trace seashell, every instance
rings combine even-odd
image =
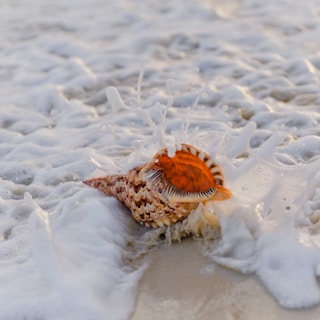
[[[135,220],[147,227],[157,227],[168,226],[187,217],[191,211],[197,208],[200,203],[205,203],[209,201],[224,200],[232,197],[232,193],[224,187],[224,177],[220,167],[216,164],[210,156],[194,147],[186,144],[181,144],[172,156],[167,147],[157,152],[148,164],[132,169],[125,175],[112,175],[99,178],[83,181],[86,185],[96,188],[109,196],[114,196],[129,208]]]

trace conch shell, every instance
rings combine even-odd
[[[224,177],[220,167],[216,164],[210,156],[194,147],[186,144],[180,144],[176,149],[172,156],[166,147],[157,153],[148,164],[132,169],[125,175],[111,175],[99,178],[83,181],[87,185],[96,188],[109,196],[114,196],[129,208],[135,220],[147,227],[157,227],[168,226],[187,217],[191,211],[197,208],[200,203],[205,203],[209,201],[222,200],[230,198],[232,194],[229,190],[224,187]]]

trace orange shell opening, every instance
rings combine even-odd
[[[203,192],[211,188],[215,187],[214,179],[212,174],[209,169],[204,162],[200,160],[197,156],[183,150],[177,150],[173,158],[168,157],[167,153],[160,155],[157,159],[155,166],[161,168],[164,172],[173,185],[179,189],[188,192]]]

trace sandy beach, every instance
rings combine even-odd
[[[200,253],[198,240],[189,238],[170,246],[164,245],[154,251],[150,252],[148,258],[150,265],[140,282],[138,292],[135,310],[131,320],[145,320],[149,319],[160,320],[208,320],[212,319],[227,320],[302,320],[314,320],[320,317],[320,306],[306,310],[288,310],[280,307],[273,297],[269,294],[257,276],[253,275],[244,275],[212,263]]]

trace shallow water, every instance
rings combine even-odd
[[[319,113],[319,11],[316,0],[299,4],[284,0],[258,4],[254,1],[176,1],[172,3],[118,1],[114,3],[99,1],[64,1],[16,0],[0,4],[0,165],[0,290],[2,319],[105,319],[110,315],[118,319],[128,319],[134,307],[136,288],[146,266],[142,263],[127,264],[133,254],[131,245],[141,232],[123,206],[82,185],[81,181],[91,176],[125,171],[149,160],[160,148],[182,142],[190,143],[210,153],[224,170],[227,187],[233,191],[234,199],[212,205],[222,224],[222,237],[218,247],[214,245],[207,253],[208,259],[244,273],[255,273],[281,306],[292,308],[309,307],[319,303],[320,293],[317,278],[319,274],[319,176],[318,172],[320,144]]]

